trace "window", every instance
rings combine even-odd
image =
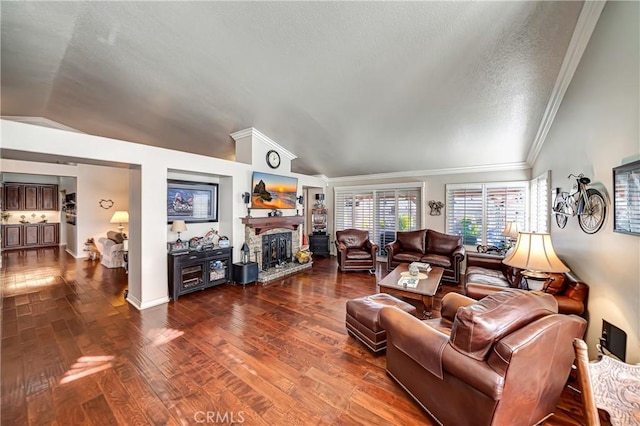
[[[415,187],[422,184],[411,184],[411,187],[386,187],[373,189],[369,187],[335,188],[335,230],[354,228],[369,231],[370,239],[380,246],[380,254],[384,254],[384,246],[395,239],[396,231],[420,229],[421,219],[421,187]]]
[[[550,204],[549,199],[550,187],[549,189],[550,181],[550,171],[547,171],[531,181],[530,188],[531,199],[530,220],[530,230],[540,233],[549,233],[549,228],[550,212],[549,208]]]
[[[504,182],[500,183],[458,184],[446,185],[447,233],[463,236],[463,245],[494,245],[500,247],[504,246],[505,238],[502,234],[507,221],[517,221],[519,229],[523,229],[526,221],[528,182]]]

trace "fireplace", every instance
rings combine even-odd
[[[292,232],[280,232],[262,236],[262,269],[266,270],[281,264],[291,262],[293,254],[292,249]]]

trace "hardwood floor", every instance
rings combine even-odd
[[[139,312],[124,301],[126,278],[123,268],[106,269],[97,261],[76,260],[57,248],[2,252],[2,336],[1,351],[2,403],[1,424],[6,425],[56,425],[243,423],[250,425],[311,424],[381,424],[390,425],[435,424],[385,373],[385,355],[374,356],[346,333],[344,325],[346,300],[376,292],[376,280],[387,273],[380,265],[376,273],[338,273],[335,258],[315,259],[313,269],[266,285],[226,285],[180,297],[179,301]],[[579,401],[568,389],[559,404],[557,413],[546,425],[582,425]],[[443,293],[457,288],[446,286],[438,294],[433,306],[438,311]]]

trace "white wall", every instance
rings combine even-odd
[[[77,202],[76,243],[79,252],[77,257],[86,257],[87,253],[83,252],[85,240],[93,237],[99,250],[103,250],[102,245],[98,243],[101,237],[105,237],[109,230],[117,231],[118,224],[111,224],[110,220],[116,210],[129,210],[129,169],[122,168],[99,166],[83,164],[77,164],[77,185],[76,198]],[[113,200],[113,206],[108,209],[101,208],[99,202],[102,200]],[[123,224],[125,233],[128,233],[128,224]]]
[[[605,7],[558,112],[545,143],[533,167],[533,176],[551,169],[552,188],[560,187],[567,191],[571,184],[566,178],[569,173],[583,173],[594,181],[603,184],[612,197],[612,168],[638,158],[640,152],[639,109],[640,43],[639,3],[635,2],[608,2]],[[610,206],[607,222],[599,232],[590,236],[581,231],[576,218],[570,218],[565,229],[560,229],[552,222],[551,233],[555,249],[578,276],[591,286],[588,304],[589,322],[587,341],[593,357],[603,318],[623,329],[628,335],[627,362],[640,362],[640,237],[613,233],[612,211]]]
[[[244,237],[244,227],[239,218],[246,216],[246,210],[241,198],[240,193],[250,190],[253,167],[247,164],[95,136],[30,125],[1,119],[0,130],[4,149],[55,155],[79,159],[78,163],[88,163],[95,160],[110,163],[129,164],[129,210],[130,214],[129,233],[129,302],[141,309],[168,302],[168,295],[166,245],[167,239],[166,182],[170,171],[184,171],[186,164],[191,174],[217,177],[220,181],[220,232],[230,237],[231,243],[234,247],[234,259],[239,259],[239,253]],[[299,187],[307,186],[322,187],[326,183],[320,178],[302,175],[293,175],[298,177]],[[283,166],[274,173],[287,175],[286,170],[290,170],[290,163],[283,156]],[[85,238],[84,234],[79,231],[79,238]]]

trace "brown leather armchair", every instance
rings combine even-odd
[[[461,263],[465,257],[465,249],[462,243],[462,236],[444,234],[433,230],[416,230],[397,232],[396,240],[386,245],[385,250],[387,254],[387,271],[391,270],[401,263],[422,262],[445,268],[442,281],[459,284],[461,275]]]
[[[514,290],[493,294],[477,302],[460,294],[448,293],[442,300],[442,318],[422,321],[394,307],[383,307],[380,312],[380,324],[387,332],[387,372],[395,380],[437,421],[446,425],[528,425],[536,424],[552,414],[569,375],[574,358],[572,339],[582,337],[586,328],[586,321],[578,316],[557,314],[557,303],[551,295],[523,290]]]
[[[336,231],[336,237],[337,259],[340,271],[343,272],[350,270],[364,270],[375,271],[376,267],[376,254],[378,250],[378,245],[369,240],[369,232],[364,230],[352,229],[346,229],[341,231]]]

